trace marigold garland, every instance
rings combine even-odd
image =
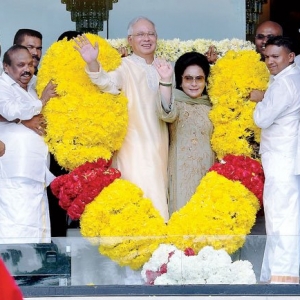
[[[255,221],[256,214],[260,206],[257,197],[238,181],[231,181],[223,176],[211,171],[202,180],[195,194],[187,204],[180,210],[172,215],[167,226],[159,222],[154,233],[146,235],[131,227],[135,213],[133,209],[126,211],[131,217],[125,217],[113,202],[103,201],[103,204],[111,213],[103,214],[100,202],[96,206],[95,202],[89,204],[81,219],[82,233],[86,237],[101,236],[100,252],[116,261],[121,265],[128,265],[135,270],[144,264],[149,256],[144,244],[139,242],[146,240],[152,251],[158,243],[153,234],[158,235],[159,243],[169,243],[175,245],[180,249],[191,248],[198,252],[204,246],[210,245],[217,249],[225,248],[228,253],[233,253],[242,246]],[[251,122],[254,105],[245,106],[236,104],[233,99],[226,99],[226,103],[221,101],[219,106],[226,110],[228,103],[233,103],[236,110],[234,117],[239,124],[243,133]],[[93,228],[98,222],[91,216],[100,217],[105,220],[102,231],[86,231],[87,228]],[[249,59],[248,64],[253,61],[253,67],[258,61],[257,56],[253,56],[253,50],[237,55],[245,59]],[[228,77],[228,64],[222,64],[222,57],[219,68],[222,75]],[[216,128],[220,127],[232,121],[225,114],[223,122],[215,124]],[[236,144],[236,137],[234,134],[231,140],[227,138],[221,144],[225,142]],[[120,223],[111,223],[115,213],[116,209]],[[139,216],[149,220],[143,209],[139,209]],[[250,92],[245,82],[249,79],[245,79],[240,86],[246,91]],[[124,227],[120,224],[127,224],[127,219],[129,225],[125,227],[126,233],[115,229]],[[211,80],[217,85],[218,78],[212,76]],[[237,92],[235,100],[239,101],[240,92]],[[232,53],[228,60],[234,60],[235,56]],[[244,119],[237,118],[240,114],[245,115]],[[260,84],[254,87],[264,89]],[[111,236],[104,241],[103,236]],[[111,190],[111,193],[117,193],[117,190]],[[136,237],[127,239],[127,235]],[[143,202],[142,195],[140,195],[140,202]],[[118,204],[123,203],[118,197]],[[117,189],[116,183],[111,184]],[[214,99],[218,99],[217,93]],[[98,198],[102,198],[102,192]],[[119,238],[111,238],[115,235]],[[127,207],[131,204],[123,205]],[[262,75],[258,72],[257,76]],[[219,104],[215,101],[214,105]],[[229,130],[228,138],[231,132]]]
[[[143,198],[143,193],[137,186],[123,179],[117,179],[109,185],[91,202],[87,204],[81,217],[81,234],[95,243],[100,243],[99,252],[122,265],[127,265],[134,269],[139,269],[148,259],[160,243],[171,243],[183,250],[189,247],[198,252],[204,246],[210,245],[217,249],[225,248],[231,254],[241,247],[254,222],[259,203],[255,195],[238,181],[232,181],[211,170],[202,180],[195,194],[183,208],[173,214],[167,226],[149,199]],[[44,112],[47,122],[47,132],[46,141],[60,164],[67,169],[71,170],[87,162],[95,161],[99,158],[109,159],[114,151],[120,148],[126,132],[127,118],[126,99],[123,95],[117,96],[102,93],[91,83],[83,70],[84,64],[78,53],[73,48],[74,42],[61,41],[53,44],[44,56],[38,78],[38,88],[39,94],[51,78],[58,84],[57,90],[60,96],[48,102]],[[227,154],[251,156],[253,150],[249,145],[249,137],[255,135],[255,141],[259,140],[259,130],[253,126],[252,113],[255,105],[246,99],[252,88],[266,89],[266,69],[254,51],[240,49],[255,49],[252,43],[243,41],[233,40],[220,41],[202,40],[189,41],[182,43],[178,40],[168,41],[160,40],[158,44],[156,55],[175,61],[182,53],[193,50],[205,53],[211,44],[216,46],[219,56],[223,56],[212,69],[209,92],[213,103],[211,118],[215,128],[213,147],[220,159]],[[100,45],[100,60],[107,71],[112,70],[120,64],[120,55],[100,38],[93,35],[87,35],[93,44],[96,40]],[[122,44],[109,40],[111,45],[117,48]],[[227,51],[233,49],[239,51]]]
[[[178,211],[173,213],[168,223],[168,241],[179,249],[183,250],[190,247],[196,252],[205,246],[209,245],[217,249],[224,249],[229,253],[233,253],[243,245],[245,239],[245,235],[249,234],[251,229],[254,225],[256,213],[260,206],[258,200],[253,193],[248,190],[245,186],[238,181],[232,181],[213,171],[210,171],[202,179],[195,193],[187,204]]]
[[[153,206],[150,200],[143,198],[143,192],[133,184],[125,180],[117,179],[100,193],[86,208],[81,217],[81,234],[86,237],[99,237],[99,250],[101,254],[106,255],[123,266],[127,265],[134,269],[138,269],[150,258],[153,251],[162,243],[170,243],[182,250],[191,248],[196,251],[209,244],[216,249],[224,248],[228,253],[233,253],[241,247],[245,240],[245,235],[249,233],[254,223],[256,213],[259,208],[259,203],[254,194],[237,181],[231,181],[215,172],[209,172],[201,182],[195,194],[183,208],[173,214],[166,226],[158,211]],[[96,238],[91,240],[95,242]]]
[[[249,101],[249,95],[252,89],[266,90],[269,77],[269,73],[264,63],[260,61],[260,55],[252,50],[243,50],[237,51],[229,50],[223,57],[219,59],[211,70],[208,93],[213,104],[210,114],[210,118],[214,126],[214,129],[211,141],[212,147],[216,153],[218,159],[221,159],[227,154],[251,156],[255,157],[255,150],[248,141],[253,139],[253,143],[259,143],[260,139],[260,130],[254,123],[253,118],[254,102]]]
[[[63,175],[58,177],[52,181],[50,186],[53,193],[59,200],[59,204],[63,209],[67,210],[68,215],[74,220],[78,220],[83,212],[87,204],[94,200],[94,199],[101,191],[105,187],[121,176],[120,171],[110,167],[111,161],[107,161],[103,159],[98,159],[97,161],[92,163],[88,162],[76,168],[68,174]]]
[[[253,193],[257,197],[260,202],[261,207],[263,202],[264,173],[260,162],[249,157],[245,156],[235,156],[229,154],[224,157],[221,161],[214,164],[208,171],[215,171],[219,174],[225,176],[227,179],[232,180],[239,181]]]
[[[102,191],[86,208],[80,219],[81,229],[82,235],[86,237],[100,237],[99,241],[100,243],[99,250],[101,254],[109,256],[113,260],[119,263],[121,266],[128,265],[133,269],[139,269],[151,256],[153,252],[163,240],[166,234],[166,229],[164,224],[164,220],[159,213],[153,206],[152,201],[143,197],[143,191],[133,184],[128,181],[121,179],[117,179]]]
[[[78,51],[74,49],[75,41],[62,40],[51,45],[44,56],[39,70],[37,84],[37,90],[39,95],[50,80],[57,84],[57,92],[60,97],[52,98],[48,103],[43,111],[47,124],[47,131],[45,140],[49,147],[49,151],[54,154],[59,164],[67,170],[72,170],[88,161],[91,162],[95,161],[99,158],[110,159],[113,152],[120,149],[126,133],[128,120],[127,109],[127,99],[123,94],[115,95],[100,92],[98,87],[92,84],[84,70],[85,64]],[[107,71],[113,70],[120,65],[121,61],[119,53],[109,45],[107,41],[96,35],[90,34],[86,34],[92,43],[98,42],[100,50],[99,57],[103,68]]]

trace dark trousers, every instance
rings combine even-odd
[[[49,204],[50,217],[51,227],[51,236],[54,237],[64,237],[66,236],[68,224],[67,223],[67,215],[66,210],[62,209],[59,205],[59,200],[53,194],[50,187],[48,185],[47,192]],[[67,174],[68,172],[60,166],[59,165],[56,160],[52,154],[50,154],[50,171],[56,176]]]

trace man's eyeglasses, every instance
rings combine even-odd
[[[255,38],[260,40],[267,39],[274,37],[274,35],[272,34],[265,35],[263,34],[257,34],[255,37]]]
[[[182,76],[184,82],[189,83],[193,83],[195,81],[197,83],[201,83],[205,81],[205,78],[202,76],[197,76],[193,77],[195,76],[185,75],[187,76]]]
[[[138,33],[129,35],[129,36],[133,36],[139,38],[144,38],[148,37],[151,38],[155,38],[157,36],[156,32],[140,32]]]

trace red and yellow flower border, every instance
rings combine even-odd
[[[251,179],[262,184],[261,168],[256,158],[258,165],[251,161],[248,167],[256,165],[249,172],[246,164],[238,177],[228,177],[228,165],[234,166],[234,160],[230,163],[226,155],[247,157],[252,160],[253,149],[249,144],[249,135],[259,142],[259,131],[252,122],[252,114],[255,105],[247,99],[251,89],[265,89],[267,84],[267,72],[255,51],[237,47],[235,42],[226,50],[218,51],[222,56],[212,68],[209,93],[213,103],[213,108],[210,116],[215,128],[212,140],[212,147],[225,167],[222,171],[222,166],[214,166],[202,180],[193,197],[183,208],[173,214],[167,226],[149,199],[144,199],[142,190],[124,179],[116,179],[108,184],[91,202],[86,205],[80,219],[82,235],[99,245],[99,252],[122,265],[127,265],[134,269],[139,269],[150,258],[153,251],[162,243],[172,243],[180,249],[192,248],[196,251],[209,244],[216,249],[224,248],[228,253],[233,253],[243,245],[245,236],[249,233],[255,221],[256,214],[260,206],[258,199],[260,191],[251,190]],[[51,78],[58,86],[57,90],[60,96],[50,101],[44,112],[47,122],[47,133],[45,139],[50,149],[62,166],[71,171],[88,162],[94,163],[99,159],[109,160],[114,152],[120,148],[125,135],[128,118],[126,105],[128,100],[122,95],[114,96],[102,93],[91,83],[84,71],[84,66],[78,53],[73,48],[73,41],[62,41],[53,44],[44,56],[38,78],[39,93]],[[92,42],[97,41],[100,45],[100,60],[107,71],[112,70],[120,64],[120,56],[105,40],[93,35],[88,35]],[[175,53],[190,51],[189,46],[176,51],[178,45],[170,52]],[[158,49],[170,49],[171,44],[166,43]]]

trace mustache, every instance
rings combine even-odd
[[[31,76],[33,74],[30,72],[26,71],[22,73],[21,76],[27,76],[27,75]]]
[[[41,58],[36,55],[32,55],[32,58],[37,59],[35,60],[40,61]]]

